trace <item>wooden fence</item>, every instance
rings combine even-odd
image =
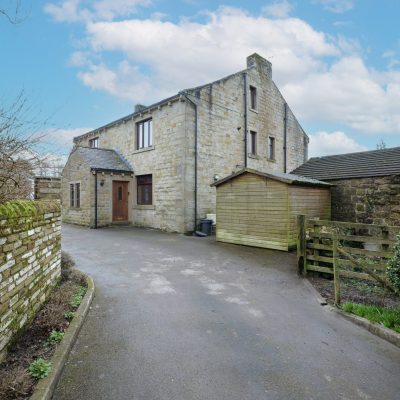
[[[297,252],[299,273],[305,275],[310,271],[315,271],[334,275],[335,302],[340,303],[340,277],[355,278],[377,281],[388,289],[392,289],[386,277],[387,260],[393,256],[393,247],[397,235],[400,231],[400,227],[331,221],[315,219],[308,219],[302,214],[298,218],[298,235]]]

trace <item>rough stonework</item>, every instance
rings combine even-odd
[[[28,323],[48,297],[54,285],[58,282],[61,271],[60,203],[55,201],[16,201],[0,205],[0,361],[5,355],[7,347],[14,335]]]
[[[34,179],[34,200],[59,200],[61,196],[61,177],[54,177],[36,176]]]
[[[340,221],[348,221],[352,222],[382,224],[400,226],[400,175],[395,176],[377,177],[347,179],[343,180],[332,180],[328,182],[334,185],[331,190],[332,208],[332,219]]]
[[[215,188],[209,186],[216,180],[243,168],[247,157],[247,167],[263,171],[284,172],[286,151],[286,171],[290,171],[304,162],[307,157],[308,138],[272,80],[272,68],[270,63],[258,55],[248,56],[246,69],[212,83],[185,90],[170,98],[149,107],[140,106],[133,114],[74,139],[75,145],[89,147],[98,137],[98,147],[108,149],[114,149],[132,165],[134,176],[131,180],[129,194],[129,222],[137,226],[145,226],[169,231],[182,232],[193,231],[195,227],[195,198],[197,189],[197,220],[215,212],[216,198]],[[65,221],[90,225],[93,220],[94,200],[93,179],[80,167],[78,157],[68,162],[63,174],[63,217]],[[138,205],[136,176],[152,174],[153,201],[151,205]],[[153,142],[151,146],[137,150],[136,131],[137,123],[152,118]],[[82,181],[82,192],[81,211],[68,208],[68,183]],[[104,209],[103,220],[111,223],[112,195],[109,184],[102,187],[103,199],[109,206],[98,205]],[[250,154],[250,131],[257,132],[256,154]],[[253,110],[250,106],[250,86],[257,89],[257,107]],[[268,156],[268,137],[275,138],[275,156],[271,160]],[[195,157],[197,153],[197,188],[195,184]],[[245,158],[245,136],[248,144]],[[197,130],[197,148],[195,142],[196,126]],[[247,119],[247,134],[244,126]],[[247,108],[244,102],[247,96]],[[285,130],[287,139],[285,144]]]

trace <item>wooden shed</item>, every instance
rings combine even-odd
[[[331,206],[330,199],[330,184],[320,181],[291,174],[279,173],[266,173],[246,168],[212,184],[216,189],[216,218],[217,222],[216,231],[216,241],[288,251],[296,246],[297,236],[296,223],[297,215],[303,214],[309,217],[318,217],[322,219],[330,219]]]

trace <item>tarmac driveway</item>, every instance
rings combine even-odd
[[[311,292],[296,275],[294,254],[217,243],[211,238],[197,238],[126,227],[92,230],[64,225],[62,232],[63,248],[74,257],[79,268],[89,273],[95,279],[96,293],[92,307],[55,392],[54,399],[178,400],[339,399],[400,400],[400,350],[321,307]]]

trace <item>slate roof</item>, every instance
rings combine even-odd
[[[289,184],[293,184],[309,186],[321,186],[328,187],[332,186],[328,183],[313,179],[293,174],[276,172],[263,172],[256,170],[248,168],[243,169],[234,173],[211,184],[211,186],[218,186],[232,179],[245,173],[249,173],[272,179],[280,181]]]
[[[325,180],[343,179],[381,176],[400,175],[400,147],[393,148],[329,156],[312,158],[301,166],[295,169],[292,173],[304,176],[310,178]]]
[[[86,162],[92,170],[114,171],[125,172],[133,172],[132,168],[126,160],[114,150],[110,149],[93,148],[85,147],[78,147],[73,151],[80,155]]]

